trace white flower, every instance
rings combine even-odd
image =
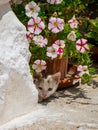
[[[31,18],[28,22],[28,29],[31,33],[36,34],[40,34],[45,28],[45,26],[43,22],[40,17],[34,17],[36,18]]]
[[[46,69],[46,62],[43,60],[36,60],[36,62],[35,60],[32,66],[32,67],[36,72],[40,72]]]
[[[64,0],[47,0],[48,3],[53,4],[59,4]]]
[[[77,72],[78,72],[80,77],[84,75],[84,74],[88,74],[89,76],[89,73],[88,66],[84,65],[86,66],[79,65],[77,68]]]
[[[36,45],[41,46],[39,47],[43,47],[47,45],[48,41],[48,40],[41,35],[37,36],[34,36],[33,39]]]
[[[37,17],[40,10],[40,7],[33,1],[31,2],[29,2],[25,7],[26,15],[29,17]]]
[[[47,53],[46,54],[47,56],[52,58],[53,59],[57,57],[57,52],[58,48],[55,48],[52,46],[48,47],[47,48]]]
[[[87,40],[82,38],[80,39],[76,42],[76,49],[81,53],[83,53],[89,49],[87,42]]]
[[[76,19],[75,16],[75,15],[68,21],[68,25],[69,24],[71,28],[77,28],[79,23]]]
[[[47,0],[48,3],[53,4],[55,3],[55,0]]]
[[[67,39],[71,41],[76,41],[76,35],[74,31],[72,31],[67,35]]]
[[[60,18],[51,17],[49,20],[48,29],[52,31],[50,32],[57,33],[63,30],[64,28],[64,20]]]

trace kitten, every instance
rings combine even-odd
[[[41,101],[49,97],[53,94],[54,94],[57,89],[58,85],[60,80],[61,74],[59,71],[58,73],[56,73],[52,75],[48,75],[47,78],[43,78],[41,74],[39,73],[37,73],[33,75],[34,81],[35,84],[39,94],[39,101]]]

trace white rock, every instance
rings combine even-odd
[[[16,17],[10,7],[8,3],[1,5],[1,0],[0,1],[0,125],[1,125],[12,119],[13,119],[22,115],[24,115],[34,110],[36,106],[38,101],[38,94],[34,84],[33,83],[32,77],[30,73],[29,65],[30,53],[28,48],[29,46],[28,42],[25,35],[26,34],[26,30],[25,28]]]
[[[11,0],[0,0],[0,5],[2,5],[9,2]]]
[[[12,0],[13,3],[20,4],[24,1],[22,0]]]

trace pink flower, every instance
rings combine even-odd
[[[40,17],[34,17],[36,18],[31,18],[28,22],[28,29],[31,33],[36,34],[40,34],[45,28],[45,26],[43,22]]]
[[[73,15],[72,19],[69,20],[68,23],[69,24],[71,28],[77,28],[79,23],[76,19],[74,14],[74,16]]]
[[[76,39],[76,35],[74,31],[72,31],[67,35],[67,39],[71,41],[75,41]]]
[[[82,38],[80,39],[76,42],[76,48],[80,53],[84,53],[85,51],[89,49],[87,42],[87,40]]]
[[[64,0],[47,0],[48,3],[53,4],[59,4]]]
[[[61,55],[62,53],[63,55],[64,49],[63,48],[59,48],[57,51],[57,54]]]
[[[40,10],[39,6],[33,1],[29,2],[25,7],[26,15],[29,17],[37,17],[38,15],[38,13]]]
[[[36,62],[35,60],[32,66],[32,67],[36,72],[40,72],[46,69],[46,62],[43,60],[36,60]]]
[[[52,58],[53,59],[57,57],[57,52],[58,48],[59,47],[55,48],[52,46],[48,47],[47,48],[47,53],[46,54],[47,56]]]
[[[52,46],[57,50],[57,54],[60,54],[58,55],[63,54],[64,49],[63,49],[65,46],[65,41],[61,40],[56,40],[54,44]]]
[[[53,33],[57,33],[63,30],[64,28],[64,20],[59,18],[51,17],[49,20],[48,29],[52,31]]]
[[[48,40],[41,35],[37,36],[34,36],[33,39],[36,45],[41,46],[39,47],[43,47],[47,45],[48,41]]]
[[[58,45],[59,48],[64,48],[65,46],[65,41],[63,40],[56,40],[54,44]]]
[[[28,31],[27,30],[26,36],[30,44],[31,40],[32,42],[33,34]]]
[[[80,77],[84,75],[84,74],[88,74],[89,76],[89,73],[88,66],[84,65],[86,66],[79,65],[77,68],[77,72],[78,72]]]

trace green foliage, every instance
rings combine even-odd
[[[93,38],[98,44],[98,20],[97,18],[93,19],[90,19],[88,11],[89,9],[89,4],[93,4],[94,2],[97,6],[97,1],[95,0],[62,0],[64,1],[60,4],[51,5],[43,0],[34,0],[40,7],[39,17],[43,20],[46,26],[45,30],[40,34],[47,38],[48,40],[48,46],[50,46],[55,39],[60,39],[65,41],[66,46],[64,50],[63,57],[66,57],[67,53],[68,55],[70,60],[73,61],[77,62],[77,65],[87,65],[90,67],[90,66],[92,63],[91,59],[90,58],[91,54],[90,50],[83,53],[80,53],[80,52],[76,50],[76,41],[70,41],[66,38],[67,36],[72,30],[69,25],[68,22],[68,20],[72,18],[73,14],[74,15],[76,16],[78,20],[80,25],[79,28],[77,28],[73,29],[76,34],[78,40],[79,39],[84,37],[85,39],[88,38]],[[50,31],[49,31],[47,27],[48,23],[50,17],[55,15],[55,11],[58,17],[64,19],[65,22],[63,31],[56,34],[54,34]],[[42,48],[34,44],[33,40],[30,44],[29,48],[32,55],[31,58],[31,65],[30,63],[31,72],[33,73],[32,65],[34,61],[35,60],[39,58],[40,59],[47,60],[48,58],[46,55],[46,48],[44,47]],[[25,0],[24,2],[18,5],[16,4],[12,4],[12,8],[15,13],[21,22],[27,27],[27,23],[29,19],[26,15],[25,12],[25,5],[32,0]],[[85,83],[89,81],[91,74],[94,73],[94,69],[92,68],[89,68],[90,75],[86,74],[83,75],[82,79]],[[91,48],[91,46],[89,43],[89,47]]]
[[[89,28],[88,26],[89,31],[86,36],[89,38],[91,38],[95,39],[95,41],[98,41],[98,18],[91,20],[89,20]],[[97,43],[98,42],[96,42],[96,43]]]
[[[85,73],[82,77],[82,79],[83,83],[87,83],[90,82],[90,75],[86,74]]]

